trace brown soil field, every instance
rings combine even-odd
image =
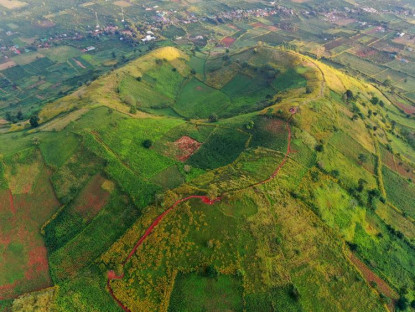
[[[16,63],[13,61],[10,61],[0,64],[0,71],[5,70],[12,67],[16,66]]]
[[[232,44],[237,40],[231,37],[225,37],[225,38],[221,40],[221,44],[226,47],[228,47],[232,46]]]
[[[177,159],[182,162],[184,162],[189,158],[199,149],[202,144],[202,143],[199,142],[187,136],[184,136],[174,142],[174,144],[180,151],[179,155],[177,155]]]

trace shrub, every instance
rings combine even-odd
[[[143,141],[142,145],[143,147],[148,149],[152,146],[153,142],[149,139],[147,139]]]
[[[205,268],[205,275],[208,277],[213,278],[217,277],[218,273],[214,267],[213,265],[210,265]]]
[[[30,125],[34,128],[38,127],[39,125],[39,120],[40,120],[38,116],[36,115],[32,115],[30,118]]]
[[[315,146],[315,150],[318,152],[323,152],[324,150],[324,146],[321,144],[319,144]]]
[[[217,114],[213,113],[208,117],[210,118],[208,118],[210,122],[214,122],[218,121],[218,117]]]

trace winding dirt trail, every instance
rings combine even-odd
[[[206,196],[192,195],[178,200],[166,210],[156,218],[137,242],[134,246],[131,251],[122,263],[122,268],[124,269],[126,265],[131,258],[136,252],[138,248],[152,232],[155,227],[162,221],[164,217],[176,207],[180,204],[187,201],[191,199],[197,199],[201,200],[204,204],[208,205],[212,205],[221,200],[222,196],[212,199]],[[286,126],[288,133],[287,145],[287,149],[283,159],[281,162],[271,175],[266,179],[253,184],[243,189],[246,189],[265,184],[271,181],[278,175],[280,171],[287,161],[288,157],[291,152],[291,138],[292,136],[289,121],[287,121]],[[122,309],[126,312],[132,312],[129,308],[124,305],[116,296],[111,286],[111,280],[122,280],[124,277],[124,272],[122,275],[118,275],[113,271],[109,271],[107,277],[107,287],[111,296]]]

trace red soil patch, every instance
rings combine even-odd
[[[80,195],[75,202],[75,211],[79,212],[84,218],[92,218],[104,207],[108,200],[110,194],[105,190],[101,187],[105,180],[104,178],[99,175],[93,177],[87,185],[82,191]]]
[[[229,37],[225,37],[225,38],[221,40],[221,44],[226,47],[229,48],[236,40],[235,38]]]
[[[236,26],[232,24],[227,24],[228,27],[234,30],[239,31],[239,28]]]
[[[180,153],[176,156],[179,161],[184,162],[189,158],[199,149],[202,144],[202,143],[199,142],[187,136],[184,136],[174,142],[174,145],[179,149]]]
[[[49,20],[42,20],[37,22],[38,26],[42,27],[43,28],[47,28],[54,27],[56,24],[53,22]]]
[[[86,69],[86,67],[79,61],[75,59],[72,60],[80,67],[84,69]]]
[[[372,271],[371,272],[370,268],[352,253],[350,253],[349,258],[352,262],[362,274],[365,279],[368,283],[375,282],[377,286],[377,290],[381,293],[390,298],[395,300],[399,297],[397,293],[382,279]],[[393,300],[388,306],[390,311],[394,311],[394,304]]]
[[[407,114],[415,114],[415,107],[413,106],[407,105],[403,103],[396,101],[394,101],[394,104],[403,111]]]
[[[39,272],[48,272],[47,250],[45,246],[37,246],[29,251],[28,269],[25,273],[25,278],[28,280],[32,280],[37,278]]]
[[[284,131],[284,123],[282,120],[276,119],[272,119],[268,120],[265,127],[267,131],[273,134],[278,134]],[[291,112],[290,110],[291,114],[295,114],[296,111]]]
[[[9,297],[13,295],[14,290],[15,286],[16,288],[17,282],[16,280],[14,283],[4,285],[0,285],[0,300],[5,300],[9,298]]]
[[[32,194],[24,194],[14,195],[8,190],[0,191],[0,211],[2,215],[0,222],[0,243],[4,249],[4,252],[0,253],[0,299],[8,299],[16,297],[23,293],[38,290],[52,285],[49,273],[47,253],[40,231],[42,225],[56,210],[60,205],[55,196],[51,185],[50,184],[46,168],[42,168],[44,169],[39,175]],[[9,248],[12,244],[15,246],[13,250]],[[22,273],[22,275],[13,275],[17,272]]]
[[[395,158],[395,156],[387,150],[383,150],[382,153],[382,160],[386,166],[390,168],[392,170],[400,174],[401,176],[415,180],[415,175],[413,171],[413,168],[407,164],[403,162],[398,158]]]
[[[366,48],[361,48],[356,51],[355,54],[357,56],[363,58],[367,58],[373,56],[377,54],[377,51],[374,49],[368,48],[364,47]]]
[[[266,25],[260,22],[257,22],[250,25],[256,28],[257,28],[261,27],[264,28],[268,25]]]
[[[12,192],[11,191],[10,189],[9,191],[9,195],[10,211],[14,214],[16,214],[16,209],[14,205],[14,201]]]
[[[265,28],[271,31],[278,31],[279,29],[275,26],[271,26],[273,25],[269,26],[266,26]]]

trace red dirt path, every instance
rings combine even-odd
[[[15,216],[16,212],[17,212],[15,207],[14,204],[13,194],[12,194],[11,190],[9,190],[9,194],[10,208],[11,211]]]
[[[392,299],[392,300],[388,307],[390,311],[394,311],[394,300],[398,300],[399,296],[384,280],[377,275],[364,263],[357,257],[352,253],[350,253],[349,258],[362,274],[365,279],[368,283],[375,282],[377,286],[377,290],[381,293]]]
[[[205,196],[196,195],[192,195],[185,198],[178,200],[154,220],[134,246],[133,248],[126,258],[122,263],[123,270],[127,263],[136,252],[138,248],[145,240],[164,217],[178,205],[191,199],[200,199],[203,203],[208,205],[212,205],[221,200],[221,196],[214,199],[210,199],[209,197]],[[291,152],[291,129],[287,121],[286,126],[288,133],[288,139],[287,150],[283,159],[273,173],[266,179],[253,184],[246,188],[250,188],[268,183],[272,180],[278,175],[280,171],[287,161],[288,157]],[[113,271],[109,271],[107,275],[107,287],[111,296],[117,303],[125,312],[132,312],[129,308],[124,305],[116,296],[111,286],[111,280],[122,280],[124,276],[124,272],[122,275],[118,275]]]

